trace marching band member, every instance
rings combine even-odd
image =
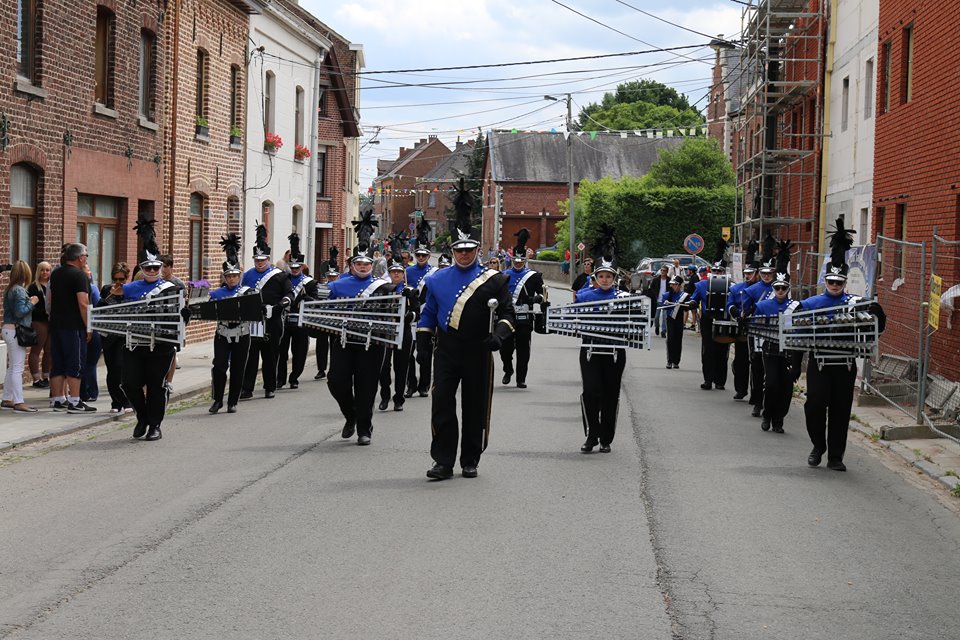
[[[757,263],[755,259],[758,244],[754,239],[747,246],[743,271],[744,280],[731,285],[728,297],[728,311],[731,317],[738,319],[744,317],[740,307],[742,291],[757,282]],[[746,397],[749,389],[750,371],[750,354],[747,341],[737,339],[734,344],[734,355],[732,366],[735,393],[734,401],[743,401]]]
[[[667,292],[663,294],[659,302],[661,313],[665,315],[666,323],[666,335],[667,369],[678,369],[682,351],[682,340],[685,321],[686,305],[689,294],[683,291],[684,280],[682,276],[676,274],[670,281]]]
[[[442,480],[452,477],[457,453],[458,436],[461,429],[457,419],[456,396],[460,386],[462,429],[460,464],[464,478],[476,477],[481,455],[488,443],[493,389],[493,352],[497,351],[514,330],[513,304],[507,286],[509,277],[478,263],[479,242],[471,238],[469,219],[469,192],[464,189],[461,180],[461,191],[457,197],[458,236],[452,244],[456,266],[440,270],[431,275],[417,329],[417,356],[422,362],[427,356],[430,341],[436,336],[431,416],[432,432],[431,456],[436,464],[426,472],[428,478]]]
[[[309,334],[316,339],[316,358],[318,371],[314,378],[316,380],[320,380],[326,378],[326,372],[329,359],[329,353],[330,335],[326,332],[319,330],[310,330]],[[326,299],[329,295],[329,284],[336,281],[340,276],[336,268],[331,266],[327,270],[325,274],[325,281],[317,286],[317,299]],[[333,247],[331,247],[331,253],[337,250]]]
[[[241,282],[248,293],[259,292],[265,309],[263,328],[264,335],[251,334],[251,343],[244,375],[243,386],[240,399],[252,398],[257,373],[262,358],[262,369],[265,398],[275,398],[277,379],[277,361],[284,328],[284,315],[292,301],[292,286],[284,271],[270,264],[271,249],[267,243],[267,229],[261,224],[256,227],[256,241],[253,254],[254,266],[245,272]]]
[[[373,407],[377,389],[379,376],[385,355],[385,347],[382,343],[361,344],[348,340],[344,346],[334,335],[330,341],[330,368],[327,378],[327,384],[345,419],[345,423],[341,433],[342,438],[348,439],[357,433],[357,445],[364,446],[371,444]],[[329,284],[329,300],[366,297],[384,294],[383,287],[389,288],[389,283],[373,277],[373,259],[364,244],[356,250],[349,263],[350,273]]]
[[[828,458],[827,467],[837,471],[847,471],[843,461],[853,399],[853,389],[857,374],[857,366],[854,359],[847,365],[819,365],[812,356],[807,367],[807,397],[804,407],[807,431],[813,445],[808,461],[809,466],[818,466],[825,452]],[[825,292],[802,301],[799,310],[834,309],[861,301],[860,297],[844,292],[849,268],[845,261],[846,253],[853,244],[852,231],[844,228],[842,215],[836,220],[836,231],[830,236],[831,257],[825,268]],[[881,306],[875,302],[870,305],[869,312],[878,317],[878,329],[883,332],[887,318]]]
[[[136,414],[137,421],[133,434],[134,439],[144,437],[148,442],[162,439],[161,423],[164,418],[168,395],[164,386],[165,378],[176,352],[174,343],[158,342],[152,345],[129,345],[123,355],[121,386]],[[155,240],[154,221],[140,218],[134,228],[143,245],[142,259],[139,264],[144,278],[123,285],[123,302],[147,300],[172,293],[177,288],[172,282],[164,281],[160,276],[161,265],[160,252]],[[185,307],[181,312],[186,321],[189,317],[189,311]]]
[[[415,357],[417,346],[414,342],[413,351],[409,360],[409,367],[404,398],[410,398],[417,392],[422,398],[427,396],[431,381],[432,353],[432,343],[430,353],[423,359]],[[406,268],[406,276],[407,286],[417,290],[419,294],[419,305],[423,304],[425,297],[426,278],[439,268],[428,263],[431,253],[426,244],[419,244],[414,252],[415,264]],[[423,360],[418,377],[417,370],[419,360]]]
[[[699,387],[704,390],[711,390],[715,385],[718,390],[724,390],[727,376],[727,364],[729,356],[729,344],[723,344],[716,342],[713,338],[713,320],[717,311],[708,306],[709,299],[708,294],[711,278],[725,277],[726,263],[724,256],[727,246],[726,241],[720,240],[717,245],[717,253],[713,264],[710,269],[711,277],[703,279],[696,283],[694,291],[690,298],[690,302],[700,306],[701,356],[702,373],[704,381]]]
[[[580,351],[580,366],[583,392],[581,396],[582,417],[587,438],[580,450],[584,453],[591,453],[599,443],[601,453],[609,453],[615,433],[622,375],[626,364],[626,350],[616,349],[612,353],[589,353],[593,339],[584,338]],[[597,287],[581,289],[576,295],[576,303],[612,300],[617,296],[616,282],[617,270],[612,256],[600,258],[593,272]]]
[[[388,265],[387,272],[390,284],[389,293],[403,294],[407,299],[407,309],[403,327],[403,337],[401,347],[394,349],[387,349],[380,374],[380,395],[381,399],[378,409],[383,412],[387,409],[391,394],[391,368],[395,384],[395,392],[393,396],[394,411],[402,411],[405,400],[404,389],[408,373],[410,356],[412,350],[413,334],[412,328],[419,305],[419,297],[416,289],[408,288],[404,281],[407,268],[402,262],[395,260]]]
[[[755,306],[760,302],[773,296],[772,282],[776,271],[776,260],[774,254],[776,246],[776,241],[769,232],[764,243],[759,273],[760,281],[742,290],[740,300],[741,313],[743,317],[753,314]],[[757,341],[751,337],[748,341],[748,347],[750,355],[750,391],[749,404],[753,406],[752,417],[761,417],[763,406],[764,380],[763,355],[757,345]]]
[[[305,367],[309,346],[309,334],[307,328],[299,326],[294,314],[298,314],[303,300],[314,300],[318,298],[318,283],[314,278],[302,272],[304,256],[300,251],[300,239],[298,234],[294,232],[289,236],[291,256],[287,263],[290,270],[289,275],[292,301],[288,318],[280,344],[277,371],[277,388],[281,388],[289,382],[289,388],[293,390],[299,388],[299,378]],[[292,348],[292,359],[289,380],[287,378],[287,361]]]
[[[526,379],[530,357],[534,317],[534,304],[541,304],[544,300],[544,286],[542,274],[529,268],[527,262],[525,245],[519,243],[514,250],[511,269],[504,272],[509,278],[508,288],[513,302],[516,320],[514,334],[505,341],[500,351],[504,374],[502,384],[508,384],[514,372],[513,355],[515,350],[517,355],[516,374],[516,384],[519,389],[527,388]]]
[[[214,341],[214,356],[212,366],[212,390],[213,402],[208,411],[215,415],[223,406],[223,401],[229,373],[229,392],[227,400],[227,413],[235,413],[242,388],[243,376],[250,345],[250,323],[245,321],[228,322],[220,321],[217,325]],[[226,255],[222,273],[224,281],[222,286],[210,292],[210,300],[219,300],[243,294],[240,284],[242,272],[239,259],[240,239],[237,234],[231,233],[221,239],[220,245],[224,248]]]

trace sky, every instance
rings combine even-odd
[[[714,53],[706,44],[719,34],[734,40],[740,33],[742,4],[732,0],[474,0],[348,0],[330,4],[321,0],[300,0],[301,5],[351,42],[363,45],[366,66],[361,81],[360,113],[363,132],[360,173],[361,191],[365,191],[376,175],[376,159],[396,159],[400,147],[410,148],[420,139],[435,134],[452,149],[457,140],[475,139],[477,129],[564,130],[566,105],[543,97],[573,95],[573,116],[622,82],[651,78],[675,88],[699,108],[705,108]],[[422,69],[533,61],[653,50],[645,54],[588,60],[475,69],[416,71]],[[674,47],[690,47],[668,52],[657,50]]]

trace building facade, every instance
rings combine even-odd
[[[411,230],[411,224],[415,224],[416,196],[417,182],[451,154],[451,150],[434,135],[427,138],[419,140],[412,149],[401,147],[397,158],[388,169],[374,180],[374,210],[379,221],[378,236],[384,238],[391,234]]]
[[[466,142],[457,142],[455,148],[450,155],[445,158],[417,182],[414,197],[415,217],[424,219],[431,227],[431,240],[439,234],[451,231],[450,221],[453,213],[451,194],[460,177],[465,175],[468,170],[469,159],[474,150],[475,142],[471,140]]]

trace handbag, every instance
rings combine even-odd
[[[35,329],[18,323],[15,328],[16,339],[18,344],[22,347],[30,347],[38,345],[38,337]]]

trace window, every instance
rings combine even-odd
[[[36,20],[37,0],[17,0],[17,46],[16,55],[18,75],[33,83],[36,79],[37,37]]]
[[[436,193],[432,190],[430,190],[428,198],[428,208],[436,208]]]
[[[109,108],[113,108],[114,54],[114,39],[115,17],[110,10],[102,6],[98,6],[97,11],[95,64],[96,72],[95,98],[98,103]]]
[[[240,127],[240,106],[239,102],[240,90],[240,70],[238,66],[232,64],[231,68],[230,89],[230,127]]]
[[[874,75],[874,62],[872,58],[866,61],[864,77],[864,119],[869,119],[872,115],[874,103],[873,89]]]
[[[869,242],[868,228],[869,214],[869,208],[860,208],[860,216],[857,234],[859,238],[862,238],[864,243]]]
[[[304,90],[299,85],[296,89],[295,100],[295,121],[294,126],[295,134],[294,139],[296,145],[303,145],[303,124]]]
[[[318,115],[322,117],[327,117],[327,102],[329,85],[329,81],[321,81],[319,89],[318,111]]]
[[[881,94],[881,102],[880,109],[881,113],[886,113],[890,110],[892,61],[891,43],[889,41],[883,44],[881,51],[882,58],[881,59],[881,84],[880,88]]]
[[[203,221],[206,204],[205,198],[199,193],[192,193],[190,197],[189,226],[190,231],[188,267],[188,278],[194,281],[203,279]]]
[[[914,52],[914,29],[912,24],[904,28],[903,33],[903,41],[904,45],[902,70],[903,68],[902,91],[902,103],[909,103],[912,99],[913,64]]]
[[[273,204],[271,201],[264,201],[261,206],[261,214],[260,223],[267,229],[267,241],[269,245],[271,227]]]
[[[898,204],[896,207],[896,219],[895,221],[896,227],[894,231],[896,240],[907,241],[907,231],[906,204]],[[907,258],[907,254],[906,245],[902,246],[898,245],[900,252],[900,257],[899,261],[900,267],[900,277],[906,278]]]
[[[89,195],[79,195],[77,203],[77,230],[76,241],[87,245],[88,261],[92,273],[93,283],[102,284],[101,276],[108,275],[116,259],[118,221],[120,213],[124,208],[122,200],[113,198]]]
[[[38,197],[38,174],[30,165],[20,164],[11,166],[11,194],[10,223],[10,261],[23,260],[32,266],[35,264],[35,226]]]
[[[877,219],[876,226],[874,230],[874,241],[876,241],[876,235],[885,235],[885,207],[877,207]]]
[[[265,87],[263,101],[264,99],[264,127],[266,132],[274,132],[275,121],[274,114],[275,75],[268,71],[266,75]]]
[[[302,208],[299,206],[294,206],[292,209],[292,232],[299,234],[302,238],[303,232],[301,231],[302,227]]]
[[[139,82],[139,115],[150,122],[154,120],[154,89],[156,78],[156,53],[155,48],[156,38],[154,34],[147,30],[141,30],[140,55]]]
[[[317,149],[316,159],[317,167],[317,197],[323,197],[327,196],[325,185],[326,179],[326,159],[327,155],[326,150],[326,146],[320,145]]]
[[[201,118],[206,119],[208,111],[207,109],[208,63],[208,55],[202,50],[198,49],[196,61],[196,99],[195,114],[198,120]]]
[[[846,131],[848,127],[849,109],[849,98],[850,82],[849,77],[844,77],[842,83],[842,89],[841,122],[841,131]]]

